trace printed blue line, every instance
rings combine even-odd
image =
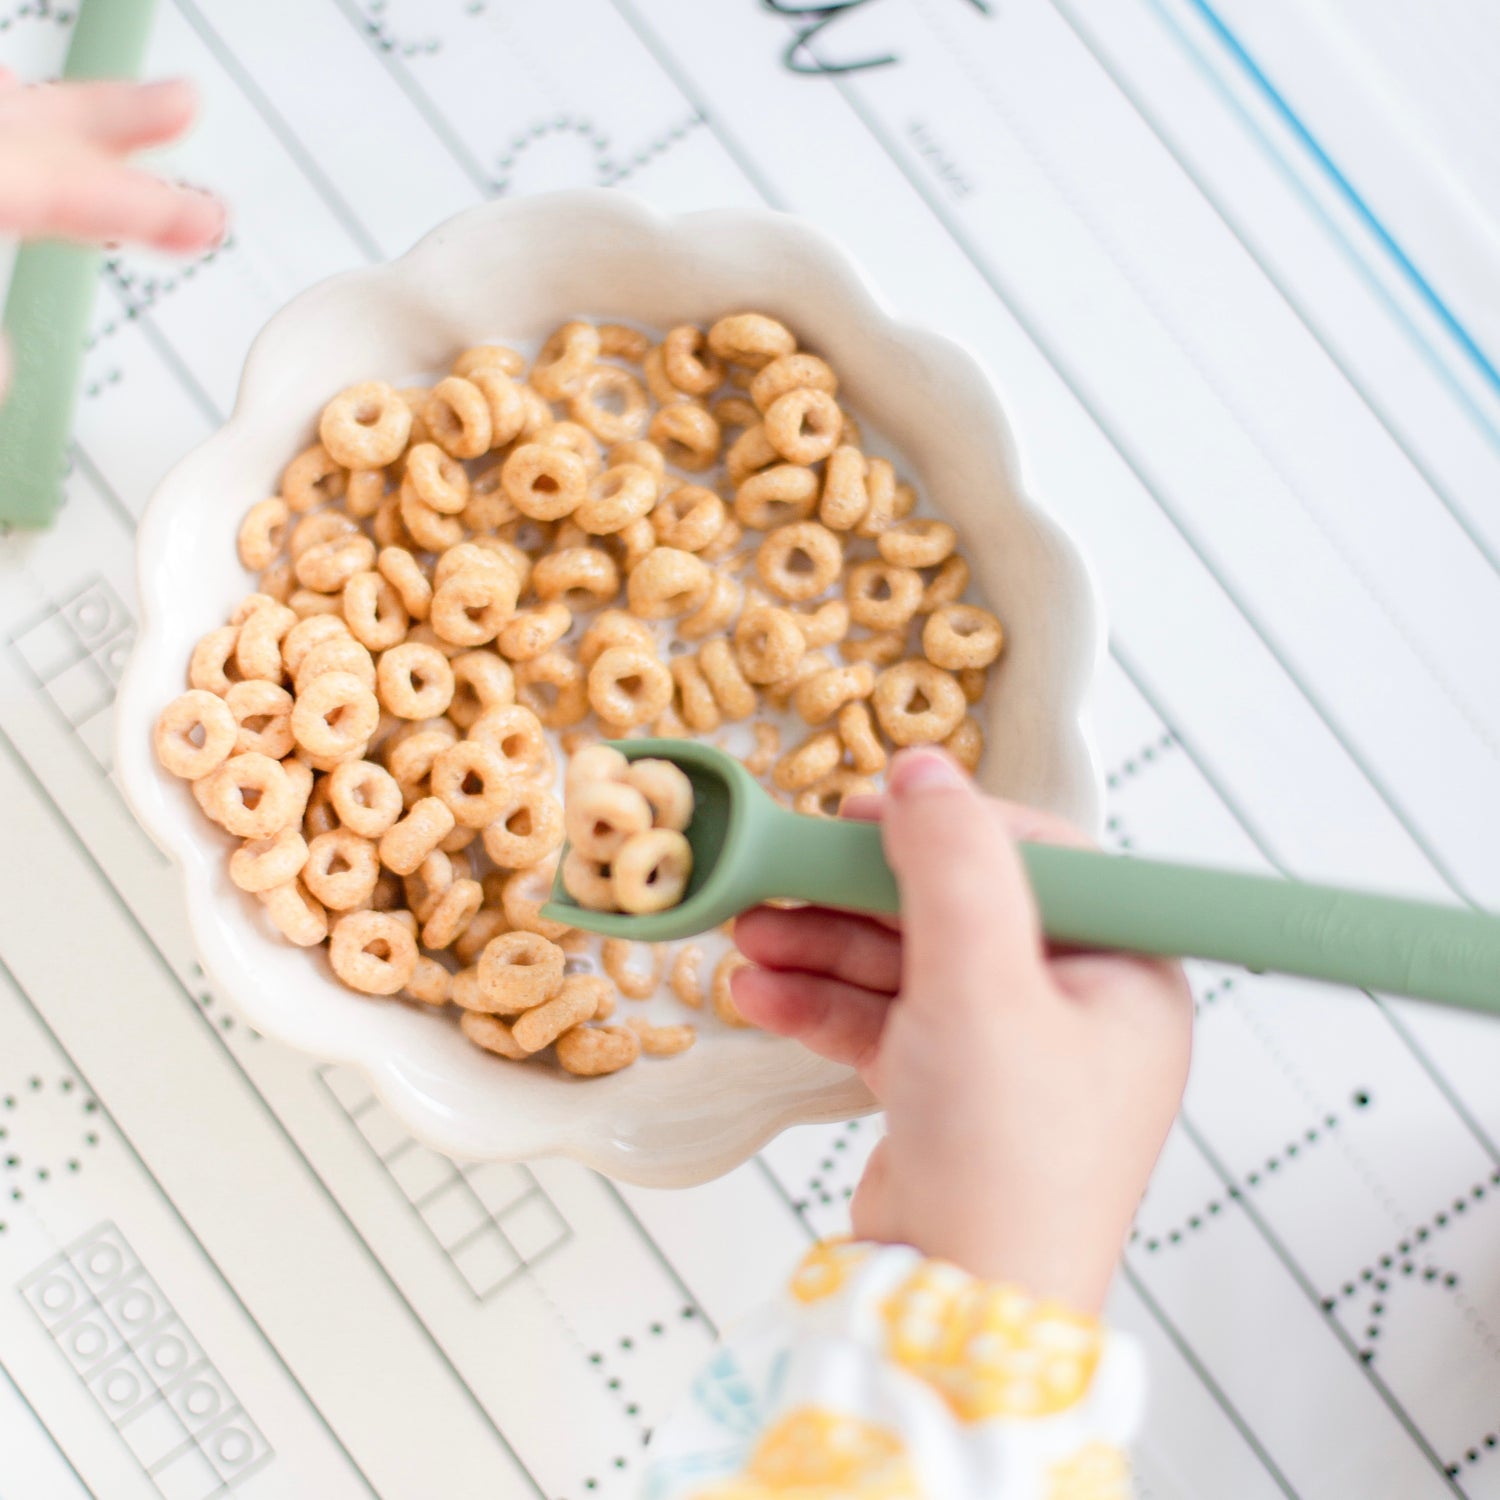
[[[1293,192],[1325,230],[1371,293],[1386,309],[1458,405],[1469,415],[1493,449],[1500,452],[1500,429],[1463,384],[1351,242],[1314,193],[1290,167],[1250,113],[1205,58],[1198,45],[1160,0],[1141,0],[1154,13],[1228,109],[1239,120]]]
[[[1274,110],[1328,176],[1348,204],[1393,259],[1433,313],[1456,340],[1493,389],[1500,394],[1500,371],[1461,323],[1285,99],[1253,57],[1206,0],[1187,0],[1268,100]]]

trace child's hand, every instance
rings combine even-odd
[[[189,127],[197,110],[193,89],[183,81],[141,85],[111,82],[67,83],[25,87],[0,69],[0,234],[28,238],[54,237],[95,242],[131,241],[178,253],[208,250],[222,238],[226,221],[223,206],[202,192],[168,183],[127,163],[132,152],[173,141]]]
[[[945,755],[922,749],[899,756],[892,765],[889,794],[849,811],[882,819],[886,852],[901,885],[904,921],[900,932],[867,918],[814,909],[753,911],[736,923],[736,942],[762,970],[744,969],[734,977],[735,1000],[749,1020],[859,1069],[886,1109],[889,1134],[873,1155],[853,1204],[854,1231],[861,1239],[907,1243],[991,1281],[1010,1282],[1088,1313],[1101,1307],[1138,1201],[1182,1098],[1190,1049],[1191,999],[1179,966],[1112,955],[1047,951],[1013,838],[1079,843],[1080,835],[1051,817],[984,797]]]

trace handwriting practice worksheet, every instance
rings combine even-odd
[[[204,119],[168,167],[233,205],[230,239],[194,264],[120,252],[107,258],[88,350],[64,508],[50,531],[0,538],[0,1485],[2,1500],[635,1496],[643,1442],[731,1321],[769,1296],[812,1237],[840,1231],[878,1120],[790,1131],[724,1180],[679,1193],[624,1188],[567,1163],[455,1164],[409,1138],[360,1077],[263,1039],[220,1001],[193,960],[176,873],[135,824],[112,781],[112,702],[134,629],[133,528],[157,480],[227,416],[248,342],[280,305],[319,277],[393,257],[447,216],[484,199],[596,184],[638,194],[664,211],[756,204],[804,215],[843,243],[896,312],[965,340],[989,367],[1014,422],[1026,484],[1076,535],[1101,580],[1112,635],[1095,705],[1112,847],[1500,907],[1500,263],[1496,156],[1455,126],[1443,80],[1477,90],[1500,33],[1457,0],[1415,9],[1392,0],[545,0],[161,0],[148,71],[197,81]],[[1374,995],[1193,965],[1198,1047],[1185,1110],[1138,1216],[1111,1312],[1147,1349],[1153,1380],[1136,1484],[1152,1500],[1500,1498],[1500,1025]],[[38,79],[60,70],[72,18],[65,0],[3,0],[0,62]],[[1438,36],[1424,52],[1408,18],[1420,9]]]

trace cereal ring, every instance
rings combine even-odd
[[[582,461],[585,467],[585,480],[592,479],[603,467],[598,443],[587,429],[578,423],[564,420],[551,422],[535,435],[534,441],[567,449]]]
[[[676,487],[660,498],[649,517],[658,540],[663,546],[696,552],[713,540],[724,524],[727,510],[722,499],[710,489],[699,485],[685,484]]]
[[[889,631],[904,629],[916,611],[922,595],[922,580],[915,570],[871,559],[853,565],[845,579],[845,595],[851,618],[855,622],[872,630]]]
[[[533,1053],[551,1044],[563,1033],[593,1018],[600,1004],[599,983],[595,976],[566,977],[556,995],[524,1013],[513,1023],[513,1040],[528,1053]]]
[[[404,995],[425,1004],[439,1006],[447,1004],[451,983],[451,973],[434,959],[424,955],[418,957],[411,977],[402,991]]]
[[[782,524],[809,519],[818,503],[819,479],[812,469],[799,465],[782,463],[760,471],[747,478],[737,489],[734,502],[734,515],[744,526],[769,532]]]
[[[419,923],[425,921],[457,878],[452,861],[444,851],[434,849],[414,872],[403,879],[403,892],[407,904]]]
[[[707,598],[711,585],[711,571],[697,554],[660,546],[652,551],[631,573],[627,581],[627,596],[631,610],[643,619],[664,619],[697,609]]]
[[[697,733],[708,733],[720,726],[721,714],[711,689],[695,657],[682,656],[672,659],[669,667],[677,693],[677,699],[682,719],[688,728]]]
[[[918,607],[920,612],[929,613],[949,604],[956,603],[968,587],[971,575],[969,565],[962,555],[956,553],[943,563],[925,589]]]
[[[377,681],[380,700],[388,711],[401,719],[418,720],[440,716],[449,707],[455,691],[455,673],[447,658],[432,646],[409,640],[381,654],[377,670]]]
[[[224,763],[235,750],[239,729],[237,718],[224,698],[203,689],[192,689],[174,700],[161,713],[154,728],[153,745],[159,762],[171,775],[194,781],[214,771]]]
[[[435,561],[432,578],[433,588],[440,588],[445,582],[461,573],[476,570],[489,570],[515,577],[519,591],[520,577],[515,560],[509,552],[496,550],[493,539],[475,539],[447,549]]]
[[[583,747],[572,753],[565,772],[565,790],[570,796],[574,789],[593,781],[623,781],[631,764],[621,752],[612,746],[596,742]]]
[[[683,833],[668,829],[653,829],[627,837],[610,865],[616,903],[624,912],[644,914],[660,911],[679,903],[686,892],[692,869],[692,849]]]
[[[866,475],[867,509],[854,528],[856,535],[868,538],[876,538],[894,522],[897,503],[897,488],[893,469],[889,461],[881,458],[873,458],[868,461]]]
[[[836,769],[842,757],[844,745],[836,731],[824,730],[814,734],[779,759],[772,770],[772,783],[778,789],[784,791],[798,791],[824,778]]]
[[[551,774],[552,756],[541,723],[534,712],[520,703],[487,709],[469,728],[470,741],[484,744],[495,750],[505,764],[507,775],[535,780]]]
[[[732,950],[720,959],[714,970],[711,988],[711,1002],[713,1010],[720,1020],[733,1028],[745,1028],[750,1025],[734,1003],[732,980],[734,974],[742,969],[756,967],[737,952]]]
[[[724,381],[725,371],[722,360],[710,351],[704,356],[707,345],[705,334],[695,326],[684,324],[670,329],[661,344],[663,370],[674,387],[692,396],[707,396]]]
[[[807,724],[823,724],[848,703],[870,697],[874,687],[875,671],[871,664],[862,662],[834,668],[817,673],[798,685],[792,697],[792,705]]]
[[[673,384],[666,372],[664,350],[658,345],[649,349],[642,361],[642,371],[650,397],[663,408],[678,403],[692,403],[696,399]]]
[[[750,399],[763,414],[783,395],[801,389],[820,391],[831,397],[837,394],[838,381],[834,372],[822,359],[806,353],[794,353],[779,358],[762,367],[751,381],[749,387]]]
[[[976,772],[983,755],[984,747],[984,736],[982,728],[972,716],[966,716],[958,726],[942,743],[944,749],[968,771],[972,774]]]
[[[455,827],[455,819],[446,804],[438,798],[426,795],[414,803],[407,815],[391,827],[379,840],[378,851],[382,863],[395,874],[403,876],[413,873]]]
[[[634,376],[616,367],[596,364],[580,378],[568,400],[569,416],[601,442],[613,444],[638,438],[646,426],[650,406],[646,390]]]
[[[310,947],[321,943],[329,933],[326,912],[298,880],[294,879],[260,893],[261,901],[272,923],[287,940],[298,946]]]
[[[256,752],[243,752],[229,757],[204,779],[204,793],[210,818],[241,839],[258,840],[270,837],[288,824],[295,810],[296,800],[293,788],[279,761]]]
[[[237,724],[236,751],[256,751],[279,761],[292,752],[294,742],[290,724],[293,696],[283,688],[268,681],[249,680],[232,685],[224,699]]]
[[[868,661],[877,666],[890,666],[906,656],[906,636],[904,630],[893,630],[845,640],[841,643],[841,651],[847,661]]]
[[[680,1002],[694,1009],[701,1009],[705,998],[699,969],[703,956],[703,950],[695,945],[689,945],[678,952],[671,965],[670,982],[674,994]]]
[[[262,609],[271,606],[277,602],[265,594],[254,592],[243,597],[230,613],[227,623],[231,625],[240,626],[253,615]]]
[[[562,872],[564,887],[570,897],[580,906],[588,910],[615,911],[619,909],[615,900],[610,866],[589,858],[576,849],[569,849],[562,862]]]
[[[565,1032],[557,1038],[555,1045],[558,1062],[564,1071],[574,1075],[592,1077],[604,1076],[620,1070],[636,1061],[640,1052],[640,1043],[634,1032],[622,1027],[579,1025]]]
[[[710,412],[723,429],[736,428],[742,431],[759,424],[761,420],[761,414],[750,400],[742,396],[731,396],[719,398],[710,405]]]
[[[510,925],[502,912],[493,906],[486,905],[480,908],[452,944],[454,955],[463,964],[473,964],[490,940],[510,930]]]
[[[367,381],[348,388],[327,404],[319,419],[319,435],[322,445],[334,462],[347,469],[376,469],[395,462],[407,447],[411,428],[411,412],[392,387],[381,381]]]
[[[515,661],[529,660],[541,654],[561,640],[571,627],[572,613],[562,602],[555,601],[520,611],[500,630],[495,642],[503,655]]]
[[[412,540],[422,549],[438,552],[457,545],[463,540],[464,528],[459,518],[439,511],[422,500],[409,480],[404,480],[397,500],[400,522]],[[384,512],[384,506],[375,523],[376,541],[382,546],[401,544],[399,537],[381,534],[380,517]]]
[[[611,446],[606,456],[606,467],[612,467],[627,464],[633,464],[647,469],[653,476],[659,487],[665,478],[665,459],[660,449],[647,439],[635,439],[617,443]]]
[[[969,667],[957,669],[956,675],[967,702],[971,704],[977,703],[983,697],[988,681],[987,672],[985,668]]]
[[[827,458],[839,444],[842,427],[842,414],[836,402],[826,392],[803,388],[789,391],[777,398],[766,411],[764,419],[765,436],[779,454],[793,464],[809,465]]]
[[[932,519],[911,519],[899,523],[884,531],[877,539],[877,547],[882,558],[892,564],[915,568],[938,566],[954,552],[957,540],[956,530],[946,522]]]
[[[465,740],[444,749],[435,758],[430,775],[431,793],[445,801],[459,826],[482,829],[495,820],[507,804],[512,784],[505,760],[493,747],[482,742]]]
[[[577,507],[573,518],[584,531],[594,536],[618,532],[631,522],[647,516],[656,502],[658,482],[648,469],[634,465],[620,465],[605,470],[592,482],[585,497]]]
[[[640,791],[622,781],[588,781],[569,791],[564,816],[565,831],[570,846],[589,859],[606,865],[613,859],[627,838],[652,828],[652,807]]]
[[[307,589],[297,589],[290,594],[287,600],[287,605],[299,619],[321,614],[338,614],[342,605],[339,596],[321,593]]]
[[[378,572],[372,570],[354,574],[344,585],[342,597],[342,612],[353,636],[370,651],[383,651],[405,640],[411,621],[399,592]]]
[[[838,643],[844,639],[849,629],[850,617],[847,605],[842,600],[832,599],[810,612],[794,615],[807,647],[811,649]]]
[[[846,443],[834,449],[825,466],[822,492],[819,503],[818,518],[831,529],[845,531],[856,527],[869,509],[870,499],[866,484],[866,460],[860,450]]]
[[[658,409],[649,426],[649,438],[660,447],[667,462],[678,468],[692,472],[699,472],[710,468],[717,462],[722,441],[722,434],[718,424],[706,410],[690,402],[679,402]]]
[[[514,675],[510,664],[487,649],[462,653],[450,662],[454,680],[454,693],[446,711],[449,718],[461,728],[468,729],[489,709],[511,705],[514,701]]]
[[[888,668],[878,676],[873,695],[873,705],[883,731],[898,746],[941,742],[958,728],[965,714],[966,702],[961,687],[951,675],[925,660],[911,659]]]
[[[303,513],[337,500],[345,493],[347,473],[330,455],[322,444],[316,444],[293,459],[282,474],[281,494],[291,512]]]
[[[260,893],[295,880],[307,860],[308,846],[295,822],[290,822],[278,832],[264,839],[246,841],[229,859],[229,878],[239,888],[250,893]]]
[[[1000,655],[1004,640],[1002,628],[997,618],[989,611],[975,606],[960,604],[946,604],[936,609],[925,622],[922,633],[923,649],[929,660],[939,667],[951,670],[986,667]]]
[[[783,678],[765,686],[765,695],[771,706],[783,711],[789,706],[792,695],[801,682],[821,671],[829,669],[833,664],[824,652],[819,651],[806,653],[798,662],[793,671]]]
[[[342,827],[319,835],[310,841],[302,878],[309,891],[326,909],[346,911],[363,905],[373,892],[380,868],[375,844]]]
[[[623,996],[635,1000],[645,1000],[652,996],[660,985],[664,961],[664,950],[662,944],[640,944],[623,939],[609,938],[602,943],[601,954],[603,968]],[[644,972],[631,966],[632,959],[643,948],[651,965]]]
[[[530,383],[540,395],[551,401],[563,401],[570,397],[597,362],[600,354],[600,334],[593,325],[580,321],[570,321],[553,332],[543,345],[530,371]]]
[[[454,881],[443,894],[421,928],[421,943],[427,948],[439,950],[447,947],[463,934],[480,909],[483,898],[483,890],[479,882],[469,878],[461,878]]]
[[[345,762],[334,770],[327,779],[328,798],[342,825],[363,839],[376,839],[393,826],[403,811],[403,801],[399,785],[387,769],[367,760]]]
[[[632,646],[648,651],[655,651],[655,638],[649,626],[636,617],[621,610],[611,609],[598,616],[584,633],[579,643],[578,656],[581,665],[588,670],[605,650],[615,646]]]
[[[802,521],[781,527],[767,535],[757,551],[755,562],[757,574],[764,586],[779,597],[795,602],[804,602],[822,593],[837,580],[843,564],[843,549],[837,535],[816,522]]]
[[[258,582],[259,591],[280,603],[286,603],[292,594],[295,583],[291,561],[284,559],[261,571]]]
[[[407,527],[402,517],[402,497],[399,491],[381,502],[371,522],[371,532],[378,548],[397,547],[410,549],[419,545]]]
[[[392,995],[405,987],[413,977],[418,956],[416,939],[406,925],[393,914],[366,910],[347,913],[334,924],[331,932],[329,958],[334,972],[349,987],[367,994]]]
[[[483,1049],[510,1060],[524,1061],[530,1056],[514,1042],[510,1026],[497,1017],[471,1009],[465,1009],[460,1017],[460,1029],[467,1038]],[[461,1005],[459,980],[475,971],[465,970],[456,976],[450,990],[451,998]]]
[[[261,680],[279,683],[284,675],[284,662],[281,652],[280,642],[297,622],[295,612],[286,606],[271,602],[257,610],[241,623],[235,649],[235,662],[241,676],[246,679]]]
[[[535,933],[513,930],[494,939],[484,949],[477,964],[480,1008],[495,1014],[508,1015],[519,1014],[545,1002],[561,989],[564,979],[565,955],[560,947]]]
[[[590,706],[608,725],[626,728],[652,720],[671,703],[674,682],[667,668],[655,655],[635,647],[619,646],[604,650],[587,673],[587,692]]]
[[[606,323],[598,325],[601,356],[621,359],[631,363],[640,363],[651,346],[649,335],[620,323]]]
[[[326,672],[316,677],[300,690],[291,712],[291,729],[297,744],[314,757],[335,757],[361,753],[379,723],[380,707],[375,695],[357,676],[348,672]]]
[[[638,1037],[642,1054],[650,1056],[674,1056],[686,1051],[693,1045],[696,1039],[695,1028],[690,1025],[655,1025],[641,1017],[632,1017],[625,1023]]]
[[[503,566],[467,568],[443,580],[435,589],[429,616],[433,628],[440,636],[456,645],[472,647],[491,642],[515,611],[519,590],[513,571]]]
[[[719,708],[728,720],[737,721],[748,718],[757,708],[757,694],[743,674],[737,657],[728,640],[720,637],[707,642],[698,653],[698,664]]]
[[[743,758],[742,762],[752,775],[759,777],[765,775],[771,768],[780,751],[781,733],[778,726],[758,720],[752,727],[756,742],[756,748]]]
[[[572,449],[560,443],[533,441],[516,446],[505,460],[501,473],[501,483],[506,496],[520,513],[538,521],[553,521],[571,514],[585,497],[589,477],[586,464]]]
[[[451,458],[461,460],[477,458],[488,451],[492,445],[493,427],[489,404],[483,392],[471,381],[461,376],[449,376],[438,383],[430,393],[422,413],[424,421],[433,439]]]
[[[243,519],[237,537],[237,551],[243,566],[255,572],[267,568],[282,551],[288,536],[289,509],[284,499],[278,496],[263,500],[252,506]]]
[[[698,640],[728,628],[738,613],[744,598],[744,590],[728,573],[716,571],[711,574],[710,587],[707,596],[698,608],[678,619],[676,627],[678,636],[685,641]]]
[[[486,404],[491,425],[490,448],[498,449],[508,445],[520,435],[527,423],[528,407],[512,373],[496,367],[485,367],[465,376],[481,394]]]
[[[794,613],[776,606],[758,605],[744,612],[737,623],[733,638],[743,674],[750,683],[765,684],[782,681],[796,668],[807,649],[806,638]]]
[[[854,770],[862,775],[876,774],[885,768],[887,756],[874,725],[874,721],[868,704],[861,699],[846,704],[838,711],[837,730]]]
[[[471,489],[468,473],[459,462],[436,443],[425,443],[414,446],[407,455],[403,486],[409,486],[418,499],[432,509],[446,515],[457,515],[464,511],[470,501]]]
[[[725,316],[715,322],[708,331],[708,346],[722,360],[759,369],[776,359],[792,354],[796,347],[795,338],[783,324],[765,315],[751,312]]]
[[[479,370],[497,369],[513,379],[520,376],[525,368],[525,359],[519,352],[506,346],[496,345],[481,345],[468,348],[460,354],[451,367],[451,374],[469,379]]]
[[[576,613],[608,603],[619,591],[620,571],[615,562],[606,552],[594,547],[580,546],[557,551],[538,559],[531,577],[531,588],[543,602],[560,600]]]
[[[401,788],[420,788],[415,797],[403,797],[410,803],[426,793],[424,784],[429,776],[433,762],[441,751],[457,741],[456,732],[444,720],[426,722],[434,727],[423,729],[389,746],[386,753],[387,767]]]
[[[553,941],[558,941],[571,930],[567,924],[542,917],[540,908],[550,900],[558,862],[554,856],[528,868],[505,876],[501,891],[501,904],[505,919],[513,929],[535,932]]]
[[[793,805],[796,812],[805,815],[832,818],[838,816],[846,797],[876,794],[877,787],[874,781],[850,769],[839,767],[828,775],[797,793]]]
[[[302,652],[294,678],[294,689],[300,695],[315,678],[331,672],[346,672],[355,676],[372,691],[376,684],[376,671],[373,655],[349,634],[342,616],[336,616],[339,631],[331,632]]]
[[[518,664],[515,669],[516,702],[530,710],[544,726],[555,729],[566,728],[581,721],[589,713],[589,705],[586,674],[580,664],[563,651],[555,648],[540,656]]]
[[[494,863],[504,869],[517,870],[536,864],[559,848],[563,841],[563,805],[549,790],[528,781],[513,778],[505,781],[494,819],[483,829],[482,836],[485,850]]]
[[[731,484],[739,486],[751,475],[779,461],[781,456],[769,439],[761,422],[752,427],[746,428],[730,447],[725,456],[726,471]]]
[[[665,759],[643,758],[626,764],[621,774],[625,784],[640,794],[648,805],[651,826],[677,831],[684,831],[691,820],[694,804],[694,797],[691,781],[677,765]]]
[[[471,481],[468,501],[461,515],[463,525],[473,533],[488,533],[521,520],[521,515],[504,491],[503,478],[503,461],[492,465]]]
[[[547,400],[527,382],[518,386],[523,408],[523,423],[515,441],[529,441],[555,421],[554,414]]]

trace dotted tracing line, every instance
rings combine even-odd
[[[0,1158],[0,1182],[12,1202],[24,1202],[26,1191],[20,1184],[28,1178],[36,1184],[47,1184],[56,1174],[53,1166],[43,1163],[29,1163],[11,1143],[11,1127],[4,1123],[0,1123]],[[28,1078],[24,1087],[0,1096],[0,1122],[11,1117],[26,1098],[43,1095],[48,1086],[42,1076],[33,1074]],[[52,1085],[59,1095],[72,1095],[77,1088],[78,1080],[70,1075],[62,1075]],[[88,1095],[81,1095],[81,1112],[90,1116],[98,1111],[97,1101]],[[70,1155],[65,1160],[62,1171],[76,1173],[83,1169],[80,1156]],[[89,1149],[99,1146],[98,1132],[89,1127],[82,1135],[83,1142]],[[7,1231],[7,1223],[0,1218],[0,1235]]]
[[[820,1162],[820,1175],[811,1177],[808,1184],[809,1197],[793,1201],[792,1207],[800,1217],[816,1205],[832,1208],[837,1201],[825,1183],[824,1176],[840,1170],[841,1164],[836,1155],[829,1155]],[[859,1130],[862,1120],[851,1120],[844,1123],[831,1145],[832,1152],[840,1153],[848,1151],[848,1137]],[[845,1202],[852,1200],[854,1185],[847,1185],[839,1190],[841,1200]]]
[[[66,8],[53,10],[49,0],[32,0],[0,16],[0,33],[10,30],[16,23],[23,21],[49,21],[61,28],[69,27],[75,19],[74,11]]]
[[[607,169],[600,182],[605,186],[612,186],[624,181],[641,168],[662,155],[673,146],[685,139],[690,132],[703,126],[705,121],[695,112],[689,117],[637,151],[627,162]]]
[[[195,279],[200,271],[214,264],[222,254],[236,247],[236,242],[232,234],[220,245],[171,275],[145,277],[138,282],[135,273],[123,268],[118,258],[112,257],[104,262],[103,275],[112,282],[127,303],[124,313],[119,317],[108,320],[86,338],[84,349],[92,350],[152,309],[163,299]]]
[[[406,58],[439,53],[444,45],[439,37],[431,36],[418,40],[401,38],[383,17],[388,9],[387,0],[369,0],[363,8],[367,32],[384,52],[398,52]],[[469,15],[479,15],[484,6],[471,3],[466,7]]]
[[[596,182],[602,186],[613,186],[623,181],[660,156],[704,123],[702,117],[695,112],[640,148],[627,160],[618,161],[611,155],[612,139],[587,116],[559,115],[549,120],[533,122],[526,130],[514,136],[496,162],[499,175],[492,184],[496,194],[503,194],[511,189],[514,168],[527,151],[542,141],[554,137],[573,137],[586,144],[592,153]]]
[[[1169,731],[1165,731],[1159,738],[1148,743],[1106,776],[1106,785],[1111,790],[1119,790],[1126,782],[1139,776],[1157,763],[1162,756],[1178,745],[1177,738]]]

